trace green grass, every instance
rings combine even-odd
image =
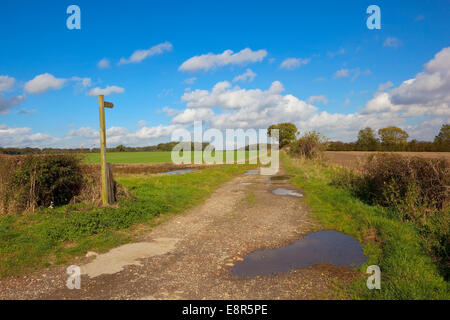
[[[381,208],[368,205],[353,196],[349,191],[330,185],[331,178],[334,171],[334,166],[323,163],[308,161],[300,161],[290,158],[285,154],[281,154],[281,159],[288,174],[298,175],[290,181],[297,187],[304,189],[306,202],[313,213],[323,227],[336,230],[355,237],[359,241],[364,242],[364,235],[367,230],[375,228],[378,234],[378,241],[364,244],[364,253],[369,257],[367,263],[360,268],[364,274],[368,265],[378,265],[381,270],[381,290],[369,290],[366,286],[366,278],[355,281],[352,285],[342,288],[342,294],[346,297],[358,299],[450,299],[449,285],[439,273],[437,267],[423,249],[424,244],[413,224],[403,222],[392,216]]]
[[[111,152],[107,153],[107,161],[111,163],[122,163],[126,164],[133,163],[162,163],[171,162],[171,152],[158,152]],[[100,153],[88,153],[83,155],[84,157],[84,163],[100,163]]]
[[[171,156],[171,152],[158,152],[111,152],[107,153],[107,162],[118,164],[148,163],[165,163],[172,162]],[[83,155],[84,159],[83,160],[84,163],[100,163],[100,153],[87,153]],[[229,158],[232,154],[236,159],[236,151],[231,151],[225,152],[219,151],[223,156],[224,162],[228,153]],[[244,152],[247,159],[249,155],[249,152],[248,151]],[[191,159],[194,160],[194,152],[190,152],[192,153]]]
[[[149,178],[135,177],[117,178],[118,182],[126,187],[132,194],[133,200],[122,201],[119,207],[99,208],[83,204],[62,206],[54,209],[43,209],[34,214],[22,215],[10,215],[0,217],[0,277],[29,272],[54,263],[64,263],[76,256],[85,254],[89,250],[104,251],[110,248],[133,240],[135,236],[131,227],[142,225],[151,226],[163,219],[192,207],[202,202],[215,189],[235,175],[239,174],[252,167],[248,165],[226,165],[206,168],[197,172],[183,175],[147,177]]]

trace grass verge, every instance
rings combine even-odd
[[[367,262],[360,269],[364,274],[368,265],[378,265],[381,270],[381,290],[368,290],[366,286],[366,278],[356,280],[353,284],[342,288],[342,293],[345,297],[353,299],[450,299],[449,285],[440,274],[437,267],[430,257],[425,252],[423,242],[413,224],[403,222],[390,215],[382,208],[368,205],[356,198],[347,190],[330,185],[335,166],[326,163],[294,159],[281,152],[280,156],[287,173],[297,175],[290,180],[295,186],[303,189],[306,195],[305,200],[314,215],[323,227],[336,230],[352,236],[364,243],[364,253],[369,257]]]
[[[91,205],[81,204],[63,206],[52,209],[41,209],[36,214],[18,215],[8,215],[0,217],[0,277],[20,274],[33,271],[55,263],[65,263],[75,256],[85,254],[87,250],[105,251],[112,247],[131,241],[136,238],[135,227],[141,225],[152,226],[165,219],[171,214],[179,213],[200,203],[218,187],[232,177],[245,171],[254,166],[246,165],[226,165],[206,168],[193,173],[182,175],[143,177],[126,177],[115,179],[129,190],[134,200],[121,201],[117,207],[98,208]]]

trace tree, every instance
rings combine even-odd
[[[443,124],[437,136],[435,137],[434,142],[439,143],[450,143],[450,124]]]
[[[268,129],[267,134],[270,138],[271,136],[271,130],[274,129],[278,129],[279,131],[279,145],[280,149],[288,145],[296,140],[296,136],[298,132],[298,130],[296,126],[292,123],[281,123],[276,125],[271,125]]]
[[[126,147],[125,146],[121,144],[122,145],[118,145],[115,149],[119,152],[124,152],[126,151]]]
[[[358,136],[357,145],[360,150],[371,151],[377,150],[376,149],[379,142],[378,138],[376,138],[375,133],[372,128],[368,127],[365,128],[360,130],[358,134]]]
[[[392,126],[384,128],[378,130],[378,133],[380,137],[381,141],[384,146],[388,147],[388,149],[393,150],[393,149],[398,150],[400,149],[407,144],[407,140],[409,136],[407,132],[398,127]]]
[[[323,152],[327,149],[328,145],[328,139],[320,133],[315,131],[306,133],[296,141],[292,144],[290,152],[295,155],[299,155],[311,159],[322,158]]]
[[[438,134],[435,138],[434,143],[436,150],[441,151],[449,152],[450,150],[450,127],[449,123],[444,125],[443,124]]]

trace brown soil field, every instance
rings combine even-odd
[[[181,164],[179,165],[171,163],[149,163],[145,164],[112,164],[113,172],[116,176],[131,175],[148,175],[162,173],[170,171],[186,169],[198,169],[206,167],[208,165],[196,164]],[[91,170],[96,170],[100,171],[100,164],[83,164],[82,166]]]
[[[388,152],[383,152],[361,151],[326,151],[325,154],[325,158],[331,162],[345,167],[354,169],[359,168],[364,164],[367,159],[370,155],[385,153],[390,153]],[[412,157],[419,157],[433,159],[440,158],[444,158],[450,161],[450,152],[389,152],[392,153],[399,154],[403,156]]]

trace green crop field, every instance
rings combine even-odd
[[[172,162],[171,157],[171,152],[165,151],[160,151],[158,152],[113,152],[107,153],[107,162],[118,164],[121,163],[125,164],[146,163],[165,163]],[[82,155],[85,157],[83,161],[85,163],[100,163],[100,153],[88,153]],[[236,151],[231,151],[227,152],[222,152],[225,161],[225,156],[228,152],[229,155],[236,154]],[[245,153],[245,157],[248,158],[250,152],[246,151]],[[191,157],[193,160],[194,152],[190,152],[192,153]]]
[[[162,152],[113,152],[107,153],[107,161],[111,163],[160,163],[171,162],[171,152],[166,152],[160,151]],[[88,153],[83,155],[84,157],[84,163],[100,163],[100,153]]]

